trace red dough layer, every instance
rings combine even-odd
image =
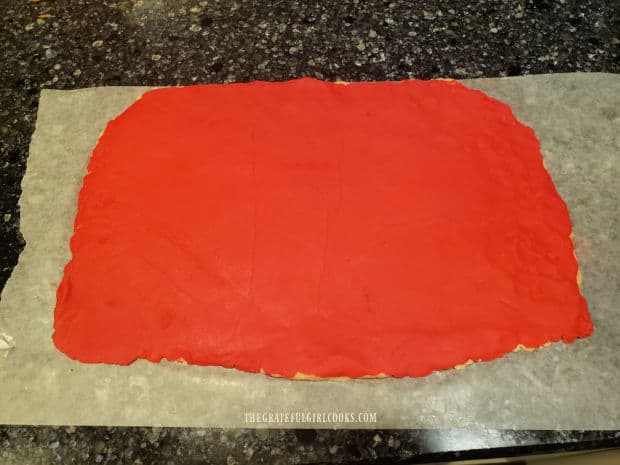
[[[379,375],[420,376],[470,360],[490,360],[523,345],[531,348],[562,339],[566,342],[591,334],[592,324],[578,285],[569,214],[545,169],[534,131],[516,121],[508,106],[455,82],[421,81],[339,84],[306,79],[288,82],[217,85],[159,89],[147,93],[109,125],[94,149],[80,195],[71,248],[73,254],[57,293],[54,342],[67,355],[80,361],[128,364],[138,358],[184,360],[191,364],[216,365],[292,377],[298,372],[322,377]]]

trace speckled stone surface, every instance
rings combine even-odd
[[[91,1],[63,0],[35,2],[0,0],[0,183],[0,290],[9,276],[24,245],[20,235],[18,200],[41,88],[67,89],[100,85],[164,85],[243,81],[255,79],[278,80],[307,76],[331,80],[373,80],[446,77],[463,78],[573,71],[620,72],[620,3],[604,0],[553,0],[457,2],[417,1],[264,2],[234,1]],[[546,450],[619,445],[618,432],[472,432],[459,442],[450,431],[388,431],[375,436],[372,431],[236,431],[171,429],[0,427],[0,463],[232,463],[257,462],[304,463],[369,461],[387,463],[416,454],[426,439],[432,444],[452,444],[443,459],[463,457],[468,445],[475,444],[492,456],[498,454],[497,447],[511,447],[519,437]]]
[[[620,445],[620,432],[556,431],[509,431],[497,430],[475,431],[451,430],[414,430],[404,431],[382,430],[348,430],[341,431],[319,430],[284,430],[276,429],[254,430],[239,430],[171,428],[11,427],[0,427],[0,461],[3,465],[74,464],[182,465],[213,464],[239,465],[244,464],[371,464],[416,463],[515,456],[611,447]]]

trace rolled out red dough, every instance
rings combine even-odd
[[[519,123],[506,105],[453,81],[417,81],[339,84],[303,79],[297,81],[166,88],[150,91],[109,124],[93,152],[80,196],[71,247],[73,254],[57,292],[53,341],[62,352],[79,361],[127,364],[141,357],[153,361],[182,359],[191,364],[217,365],[287,377],[421,376],[471,360],[490,360],[522,346],[535,347],[561,339],[567,342],[591,334],[592,324],[578,285],[569,214],[544,167],[535,131]]]

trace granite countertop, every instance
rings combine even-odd
[[[126,464],[136,465],[173,464],[220,464],[235,465],[247,463],[280,464],[361,464],[425,463],[564,452],[617,446],[620,442],[620,432],[554,431],[503,431],[497,430],[475,431],[449,430],[317,430],[308,429],[288,430],[279,429],[237,430],[182,428],[70,427],[29,427],[12,426],[0,428],[0,462],[6,465],[65,463]]]
[[[84,0],[0,0],[2,14],[0,81],[0,290],[8,278],[24,246],[19,230],[20,183],[27,161],[28,147],[34,127],[40,88],[67,89],[107,85],[171,85],[258,80],[283,80],[307,76],[328,80],[394,80],[408,78],[470,78],[557,72],[620,71],[620,4],[606,1],[549,0],[460,2],[351,0],[335,2],[275,1],[263,3],[246,1],[150,0],[91,2]],[[155,463],[154,456],[176,463],[178,455],[191,458],[191,464],[209,455],[214,462],[240,463],[261,458],[266,463],[277,459],[283,462],[373,461],[442,453],[441,458],[455,458],[471,447],[495,454],[597,447],[620,444],[618,432],[480,432],[418,431],[242,430],[236,431],[171,429],[0,427],[1,461],[14,464],[30,450],[32,463],[55,461],[59,463]]]

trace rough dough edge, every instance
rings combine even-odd
[[[288,377],[276,374],[268,374],[261,368],[260,373],[275,378],[283,378],[296,381],[345,381],[357,379],[378,379],[394,377],[395,376],[384,373],[380,373],[375,375],[364,375],[360,377],[349,377],[345,376],[327,377],[320,377],[315,375],[298,372],[292,377]],[[511,352],[516,352],[523,350],[530,352],[545,347],[549,346],[555,341],[548,341],[537,347],[527,347],[522,344],[518,344]],[[480,359],[474,361],[471,358],[461,364],[455,365],[452,369],[459,370],[459,371],[465,369],[466,367],[475,363],[484,362]],[[443,371],[451,369],[447,367],[447,369],[433,370],[436,371]],[[503,354],[500,358],[507,354]]]

